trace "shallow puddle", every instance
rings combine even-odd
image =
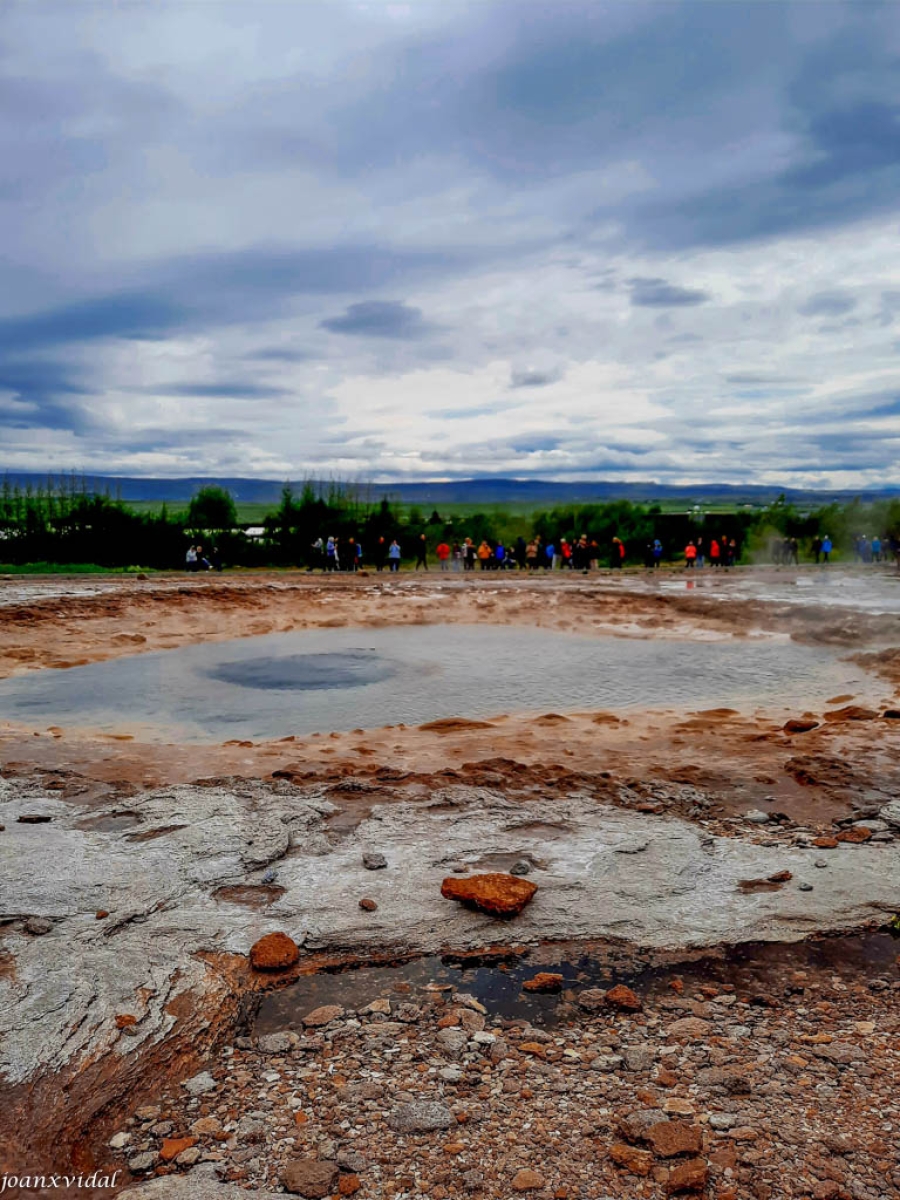
[[[316,1007],[335,1004],[353,1012],[382,997],[419,1004],[439,988],[473,995],[492,1015],[550,1026],[566,1019],[574,993],[587,988],[608,988],[625,983],[643,998],[672,993],[672,982],[678,979],[689,996],[701,986],[732,987],[741,997],[780,997],[786,988],[803,988],[803,974],[828,977],[846,984],[876,977],[897,980],[900,942],[883,931],[857,935],[826,937],[798,943],[751,943],[684,962],[662,961],[663,955],[640,954],[620,946],[573,955],[570,948],[543,947],[537,952],[487,962],[432,956],[397,966],[363,967],[302,977],[293,984],[263,997],[251,1030],[257,1036],[283,1030],[303,1031],[303,1018]],[[561,992],[548,994],[524,992],[523,985],[541,971],[563,976]]]
[[[486,625],[435,625],[365,630],[339,629],[275,634],[145,654],[63,670],[49,670],[0,682],[0,718],[40,728],[52,724],[111,732],[129,729],[145,740],[209,741],[274,738],[290,734],[422,723],[461,714],[486,717],[506,712],[714,706],[814,708],[840,691],[860,697],[874,686],[860,667],[842,662],[826,649],[775,639],[699,642],[598,637]]]

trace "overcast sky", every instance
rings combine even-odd
[[[161,475],[213,474],[387,480],[485,475],[865,486],[897,483],[900,442],[900,7],[897,3],[552,1],[378,3],[193,0],[104,3],[5,2],[0,21],[0,468]]]

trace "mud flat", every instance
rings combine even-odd
[[[664,1196],[683,1186],[717,1195],[882,1197],[895,1187],[897,1155],[883,1140],[896,1086],[897,969],[887,936],[874,933],[877,954],[856,953],[852,937],[884,927],[900,907],[900,742],[891,616],[741,600],[725,604],[569,580],[330,581],[267,577],[229,582],[133,581],[88,595],[29,597],[5,608],[1,667],[9,677],[227,638],[350,625],[536,624],[561,632],[745,645],[787,638],[853,655],[861,686],[852,694],[768,696],[764,707],[508,712],[374,728],[217,744],[162,743],[112,729],[29,728],[19,715],[1,726],[0,1065],[4,1169],[108,1167],[148,1196],[230,1196],[236,1185],[308,1195],[413,1196]],[[539,886],[532,904],[506,922],[442,899],[443,879],[514,870]],[[300,946],[299,963],[274,974],[252,971],[247,956],[256,939],[278,929]],[[753,986],[733,971],[735,947],[778,942],[786,958],[761,958]],[[375,964],[382,970],[373,997],[327,971]],[[531,970],[563,976],[548,999],[518,999]],[[826,1111],[842,1104],[852,1146],[828,1149]],[[629,979],[644,1007],[626,1012],[603,999],[607,986]],[[775,1167],[794,1119],[796,1182],[780,1178]],[[846,948],[810,960],[809,939],[828,933]],[[646,1139],[651,1116],[678,1126]],[[577,1132],[575,1157],[562,1153],[569,1121]],[[774,1103],[790,1114],[781,1130],[766,1112]]]

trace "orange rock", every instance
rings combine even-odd
[[[463,1143],[453,1142],[444,1144],[443,1149],[444,1152],[451,1155],[456,1155],[462,1153],[466,1148]]]
[[[169,1162],[178,1157],[181,1153],[197,1144],[198,1139],[194,1137],[184,1137],[180,1138],[165,1138],[162,1142],[160,1149],[160,1156],[164,1162]]]
[[[660,1067],[656,1074],[655,1080],[658,1085],[663,1087],[670,1088],[676,1086],[678,1082],[678,1077],[676,1074],[664,1067]]]
[[[836,840],[843,843],[858,844],[868,841],[872,836],[871,830],[865,827],[856,826],[843,831],[836,836]]]
[[[556,992],[562,990],[564,979],[562,974],[540,972],[532,978],[524,982],[523,989],[528,992]]]
[[[666,1195],[673,1195],[681,1192],[700,1191],[704,1189],[708,1181],[709,1175],[709,1166],[703,1158],[693,1158],[675,1167],[670,1173],[665,1184]]]
[[[253,968],[259,971],[271,971],[284,969],[293,966],[299,961],[300,953],[299,948],[293,940],[282,932],[273,932],[261,938],[250,949],[250,960]]]
[[[309,1119],[307,1114],[299,1110],[295,1112],[294,1118],[296,1125],[301,1126],[307,1123]]]
[[[623,1143],[613,1143],[609,1150],[609,1156],[615,1164],[639,1176],[647,1176],[651,1171],[653,1164],[653,1156],[647,1151],[638,1149]]]
[[[812,845],[817,848],[824,849],[832,849],[837,848],[838,842],[834,837],[826,836],[821,836],[813,839]]]
[[[109,916],[109,912],[106,910],[97,910],[95,916],[97,920],[102,920]]]
[[[545,1046],[541,1043],[529,1042],[524,1042],[519,1045],[519,1050],[523,1053],[528,1054],[535,1057],[544,1058],[546,1054]]]
[[[783,870],[767,877],[767,882],[774,883],[781,883],[790,881],[793,877],[791,872],[787,870]]]
[[[848,705],[842,708],[824,713],[824,720],[828,722],[874,720],[879,717],[879,713],[871,709],[856,705]]]
[[[359,1190],[362,1185],[358,1175],[354,1174],[341,1175],[339,1182],[339,1194],[342,1196],[349,1196],[354,1194]]]
[[[622,1011],[640,1011],[642,1004],[641,1000],[630,988],[620,984],[607,991],[604,998],[606,1003]]]
[[[359,900],[359,908],[364,911],[373,912],[377,910],[378,907],[377,902],[370,898],[364,898]]]
[[[137,1018],[131,1014],[117,1014],[115,1017],[115,1023],[117,1028],[122,1029],[133,1026],[137,1024]]]
[[[658,1122],[648,1129],[645,1136],[657,1156],[666,1158],[684,1154],[697,1155],[702,1149],[702,1132],[700,1126],[678,1120]]]
[[[441,885],[441,895],[491,915],[501,917],[510,917],[519,914],[536,893],[537,885],[520,877],[501,873],[491,873],[465,877],[447,877]]]
[[[529,1169],[521,1169],[516,1174],[511,1181],[511,1185],[514,1191],[523,1192],[541,1189],[544,1185],[544,1178],[534,1171]]]

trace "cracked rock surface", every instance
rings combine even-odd
[[[85,810],[40,791],[38,784],[0,779],[3,949],[7,966],[0,974],[0,1075],[13,1084],[109,1053],[122,1056],[166,1037],[176,1023],[179,998],[216,1004],[219,982],[203,955],[246,955],[254,941],[274,928],[286,931],[305,951],[384,948],[426,953],[447,947],[477,947],[503,938],[532,943],[545,939],[622,938],[647,947],[673,948],[755,940],[796,940],[816,931],[853,927],[895,911],[900,903],[900,846],[896,843],[843,846],[829,857],[827,874],[815,870],[816,849],[717,836],[680,819],[612,808],[575,793],[554,800],[512,801],[492,789],[458,785],[435,790],[427,800],[376,805],[355,829],[338,835],[326,823],[337,810],[319,787],[239,781],[158,789],[128,803],[136,823],[104,833],[97,819],[116,814]],[[510,925],[442,900],[439,888],[451,862],[475,869],[501,855],[539,860],[537,899]],[[216,895],[221,888],[261,886],[274,868],[278,884],[268,905],[255,907]],[[741,881],[763,879],[787,869],[792,882],[760,893],[740,889]],[[391,866],[374,874],[363,866],[363,848],[378,845]],[[25,920],[36,917],[52,921],[51,931],[38,939],[24,931]],[[379,904],[375,913],[360,911],[358,898],[369,893]],[[40,813],[52,821],[21,825],[17,816]]]

